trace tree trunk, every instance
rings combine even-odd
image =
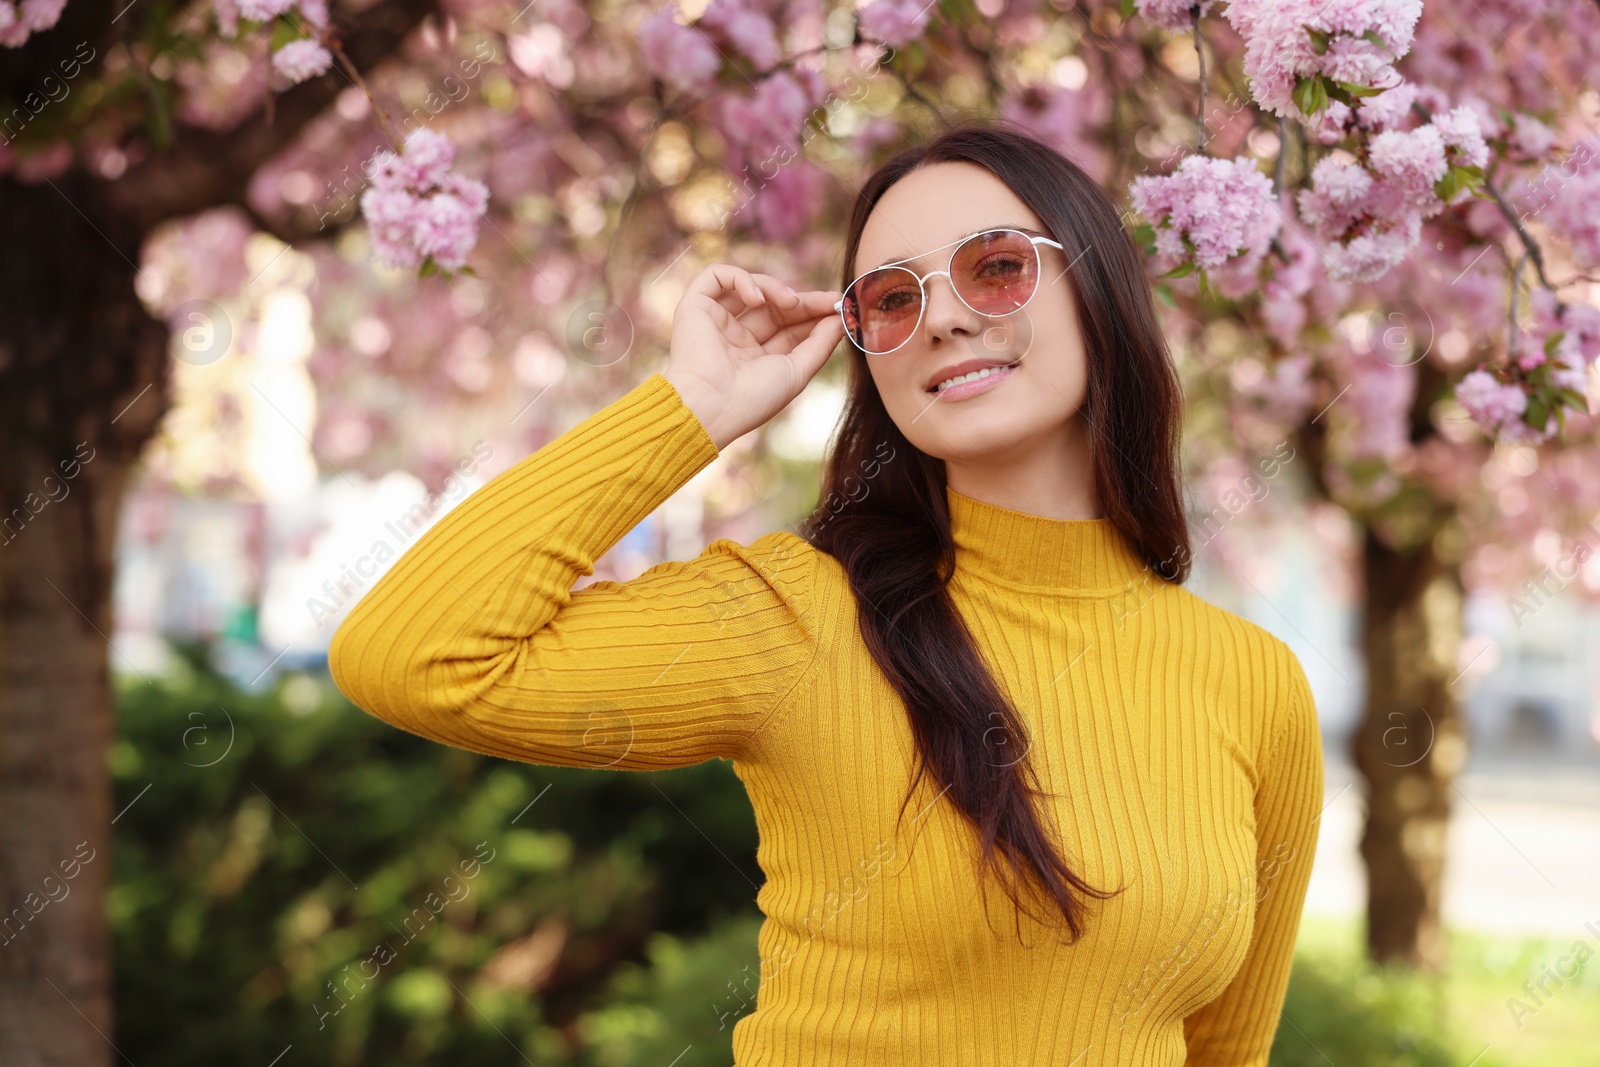
[[[1366,589],[1362,644],[1368,673],[1365,715],[1352,740],[1353,760],[1365,780],[1368,811],[1360,846],[1368,877],[1368,951],[1373,960],[1437,972],[1445,965],[1445,948],[1440,907],[1446,837],[1455,777],[1464,762],[1466,748],[1454,689],[1461,636],[1463,597],[1459,565],[1459,528],[1450,521],[1413,552],[1397,552],[1366,532],[1363,565]]]
[[[115,1062],[105,890],[111,876],[112,801],[106,759],[113,723],[108,665],[114,544],[120,500],[133,463],[166,407],[166,326],[149,318],[133,290],[142,234],[93,209],[92,195],[69,175],[47,184],[0,183],[0,364],[0,790],[0,1046],[6,1063],[24,1067],[93,1067]],[[92,225],[75,204],[98,216]]]

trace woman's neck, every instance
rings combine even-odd
[[[1048,441],[1022,441],[1003,452],[945,461],[946,483],[951,488],[969,498],[1013,511],[1058,520],[1079,520],[1103,518],[1095,477],[1092,453],[1083,421],[1075,417]]]

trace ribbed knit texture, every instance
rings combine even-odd
[[[1152,575],[1109,520],[1058,521],[1014,512],[947,490],[958,551],[951,595],[1029,733],[1029,753],[1070,866],[1098,888],[1128,887],[1110,901],[1091,901],[1085,937],[1068,946],[1061,926],[1021,917],[996,880],[980,891],[975,833],[928,776],[895,827],[913,772],[914,746],[905,708],[867,653],[843,568],[790,532],[712,543],[695,560],[660,563],[633,580],[572,588],[612,546],[718,455],[715,444],[669,382],[658,373],[477,490],[418,540],[358,604],[334,636],[329,659],[335,682],[358,706],[404,730],[475,751],[541,764],[656,770],[727,757],[749,791],[759,826],[761,976],[757,1006],[732,1031],[736,1066],[1265,1065],[1277,1027],[1315,847],[1324,781],[1316,711],[1299,660],[1277,637]]]

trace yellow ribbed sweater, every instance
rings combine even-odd
[[[736,1067],[855,1067],[1264,1065],[1276,1031],[1315,847],[1323,789],[1322,749],[1314,705],[1300,662],[1277,637],[1152,575],[1108,520],[1059,521],[1008,510],[947,490],[958,553],[951,595],[1031,736],[1030,755],[1073,868],[1094,885],[1128,890],[1089,909],[1087,934],[1076,943],[1022,915],[992,878],[984,914],[973,832],[928,775],[895,827],[913,772],[913,742],[904,707],[862,644],[844,569],[791,532],[770,532],[747,545],[718,539],[693,560],[662,562],[633,580],[573,587],[614,544],[719,455],[716,445],[670,383],[658,373],[478,489],[419,539],[371,589],[335,633],[329,656],[334,680],[354,703],[395,726],[450,745],[530,763],[654,770],[728,757],[752,799],[759,831],[761,967],[757,1005],[732,1031]]]

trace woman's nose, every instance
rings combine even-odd
[[[970,337],[982,330],[981,317],[971,310],[957,295],[947,273],[939,272],[923,281],[926,302],[924,326],[930,340],[936,338],[948,341],[959,335]]]

